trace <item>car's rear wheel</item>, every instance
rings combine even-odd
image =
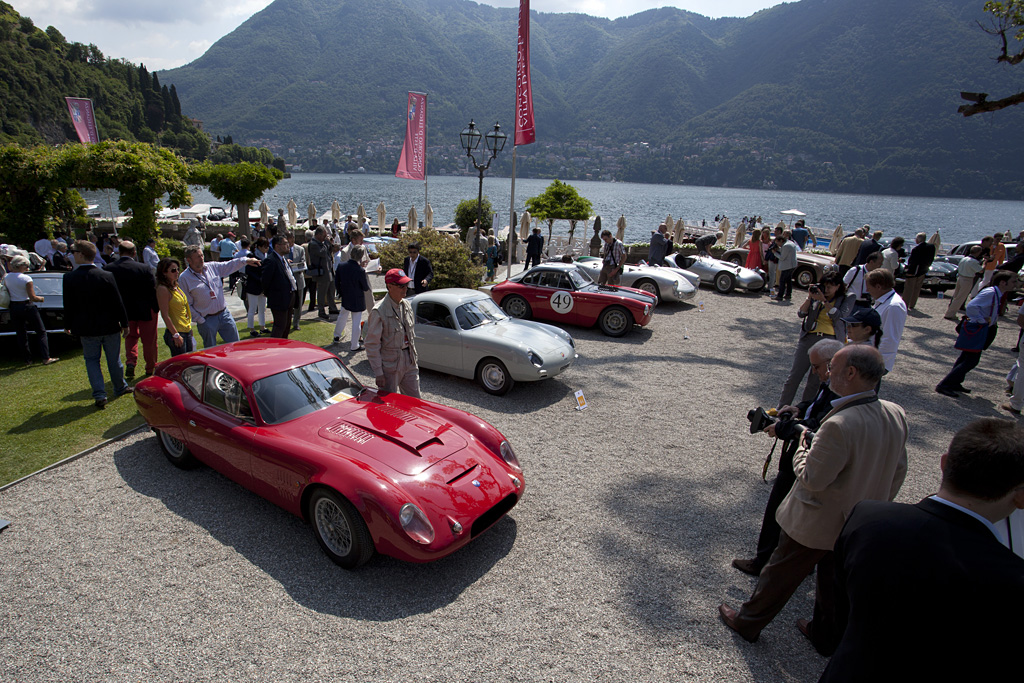
[[[634,287],[653,295],[656,300],[656,304],[660,302],[659,288],[655,281],[647,278],[639,280],[635,283]]]
[[[510,317],[518,319],[526,319],[531,317],[531,311],[529,303],[521,296],[512,294],[505,298],[502,303],[502,308]]]
[[[735,254],[730,256],[728,260],[735,265],[739,266],[743,266],[744,262],[742,258],[739,254]]]
[[[185,443],[160,430],[153,430],[156,432],[160,446],[168,460],[175,466],[181,469],[193,469],[200,464],[191,452]]]
[[[477,381],[487,393],[494,395],[505,395],[514,386],[514,381],[509,374],[505,365],[499,360],[495,358],[484,358],[478,365],[476,373]]]
[[[735,278],[730,272],[721,272],[716,275],[713,282],[716,291],[726,294],[732,292],[735,287]]]
[[[605,309],[600,315],[598,321],[599,326],[602,332],[607,335],[613,337],[622,337],[633,327],[633,319],[631,313],[626,309],[620,306],[612,306]]]
[[[371,535],[364,521],[352,504],[347,499],[330,489],[322,488],[314,492],[309,501],[308,517],[312,524],[317,541],[323,550],[333,562],[346,569],[353,569],[363,564],[373,556],[374,548]]]
[[[804,267],[802,268],[798,268],[793,277],[797,285],[803,288],[807,288],[811,285],[817,283],[817,276],[813,269]]]

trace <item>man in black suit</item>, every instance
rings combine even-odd
[[[128,318],[115,280],[113,275],[95,266],[96,246],[87,241],[77,241],[74,253],[76,269],[63,276],[63,297],[66,331],[79,337],[83,346],[87,373],[96,407],[103,409],[108,401],[100,361],[101,352],[105,357],[116,397],[132,390],[125,382],[120,356],[121,335],[128,332]]]
[[[857,255],[854,260],[852,265],[855,266],[866,264],[868,258],[872,253],[883,250],[879,242],[883,233],[880,231],[875,231],[860,244]]]
[[[935,258],[936,249],[934,245],[928,243],[926,234],[922,232],[917,234],[915,246],[911,249],[905,269],[905,282],[903,298],[909,311],[914,309],[920,294],[924,279]]]
[[[433,271],[430,261],[425,257],[420,255],[420,243],[414,242],[409,245],[408,250],[409,256],[404,259],[403,269],[407,276],[412,279],[409,289],[412,294],[417,294],[427,291],[429,285],[433,278]]]
[[[321,319],[328,320],[330,314],[336,315],[340,312],[332,297],[328,296],[332,281],[333,267],[331,256],[331,245],[327,238],[327,231],[322,227],[316,227],[313,239],[307,244],[308,272],[315,287],[317,304],[319,311],[318,315]]]
[[[285,258],[289,251],[290,246],[285,235],[277,234],[271,240],[272,249],[264,260],[262,268],[262,287],[273,316],[273,324],[271,336],[277,338],[287,338],[291,329],[291,320],[295,306],[300,305],[297,299],[298,286],[294,274]]]
[[[525,269],[529,269],[531,265],[535,266],[539,265],[541,255],[543,251],[544,239],[541,235],[541,228],[533,228],[531,235],[526,238],[526,260]]]
[[[778,545],[781,529],[775,517],[776,512],[797,479],[793,469],[793,457],[799,445],[799,437],[784,440],[779,460],[778,471],[766,507],[758,540],[756,557],[749,559],[737,558],[732,561],[733,568],[757,577]],[[814,431],[833,407],[831,402],[839,397],[828,386],[830,361],[837,351],[843,347],[843,343],[835,339],[822,339],[809,348],[808,355],[812,370],[821,381],[818,392],[812,400],[804,401],[795,406],[783,406],[778,414],[788,414],[793,422]],[[771,425],[763,431],[776,438],[776,428],[782,429],[781,425]]]
[[[942,482],[938,493],[914,505],[865,500],[854,508],[834,548],[839,592],[848,598],[849,618],[845,633],[820,681],[920,680],[925,681],[994,681],[1020,668],[1021,616],[1024,611],[1024,560],[1005,546],[994,524],[1024,506],[1024,431],[1013,422],[985,417],[958,431],[941,460]]]
[[[154,271],[148,266],[137,261],[137,250],[132,242],[125,240],[118,246],[119,258],[114,262],[106,265],[103,269],[113,274],[128,317],[128,332],[125,338],[125,376],[127,380],[133,380],[138,359],[138,344],[142,343],[146,377],[151,375],[157,362],[158,350],[157,345],[158,309]]]

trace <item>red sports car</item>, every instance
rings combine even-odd
[[[316,345],[281,339],[258,339],[231,343],[173,358],[158,365],[154,374],[135,385],[135,400],[170,462],[186,470],[202,462],[263,497],[310,522],[320,546],[333,561],[346,568],[358,567],[377,552],[408,561],[427,562],[454,552],[493,525],[519,502],[525,486],[522,470],[510,444],[497,429],[474,415],[449,407],[395,393],[384,393],[365,387],[336,356]]]
[[[625,287],[598,285],[573,264],[557,263],[544,263],[491,287],[490,296],[512,318],[533,318],[588,327],[598,325],[605,334],[614,337],[622,337],[636,325],[645,326],[650,322],[657,297],[644,291]]]

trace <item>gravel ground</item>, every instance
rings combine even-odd
[[[527,491],[520,505],[488,533],[455,555],[425,566],[378,557],[355,573],[342,570],[326,560],[305,524],[208,469],[181,472],[165,461],[152,434],[144,431],[0,493],[0,516],[13,522],[0,536],[0,681],[690,681],[816,681],[826,663],[796,630],[795,619],[810,615],[814,583],[807,581],[755,645],[747,644],[719,623],[716,606],[725,599],[736,606],[750,594],[755,581],[728,566],[732,557],[751,554],[770,486],[759,479],[769,437],[747,433],[746,410],[775,403],[797,339],[796,307],[768,303],[762,296],[701,291],[704,312],[691,305],[660,305],[649,328],[614,341],[593,330],[572,328],[582,359],[561,378],[516,388],[506,398],[491,397],[468,381],[423,371],[424,397],[472,411],[499,427],[516,447],[526,471]],[[941,318],[945,302],[927,298],[908,322],[899,359],[881,394],[905,406],[910,423],[910,470],[898,500],[915,502],[938,487],[938,459],[953,432],[977,416],[996,416],[1017,330],[1006,318],[998,340],[969,378],[974,394],[954,400],[931,391],[954,358],[952,325]],[[590,407],[573,411],[575,389],[584,389]],[[366,380],[369,367],[361,353],[352,367]]]

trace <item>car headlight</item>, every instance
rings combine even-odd
[[[507,440],[501,442],[499,450],[501,456],[505,461],[508,464],[514,468],[521,471],[521,466],[511,446]]]
[[[408,536],[417,542],[426,545],[433,542],[435,534],[432,526],[425,514],[415,505],[411,503],[407,503],[400,509],[399,520],[403,529]]]
[[[644,307],[644,314],[645,316],[649,314],[651,310],[651,308],[649,304],[645,304]]]
[[[531,363],[538,368],[542,367],[543,363],[542,359],[534,352],[532,350],[527,352],[528,358]]]

